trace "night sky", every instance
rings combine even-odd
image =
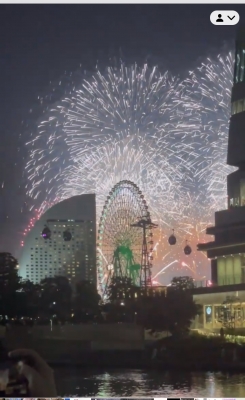
[[[50,81],[57,80],[66,70],[73,71],[82,63],[87,69],[93,68],[97,60],[105,62],[110,56],[122,54],[129,61],[155,63],[175,74],[182,74],[187,70],[194,68],[198,62],[207,56],[219,53],[226,44],[231,48],[234,44],[237,26],[215,26],[210,23],[210,12],[221,9],[236,10],[240,15],[239,25],[245,24],[245,5],[226,5],[220,5],[0,5],[0,106],[0,189],[4,185],[0,192],[0,251],[9,251],[18,256],[20,234],[29,217],[28,207],[21,209],[28,200],[25,195],[25,179],[23,175],[26,151],[25,145],[30,135],[25,127],[30,119],[33,124],[38,116],[29,113],[37,102],[38,95],[48,90]]]

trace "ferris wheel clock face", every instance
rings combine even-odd
[[[125,277],[130,278],[133,284],[140,286],[140,272],[142,252],[142,230],[136,227],[132,227],[140,218],[150,218],[150,214],[146,202],[142,193],[134,183],[129,181],[122,181],[113,187],[106,200],[100,219],[98,233],[98,242],[97,267],[99,290],[102,295],[109,284],[112,276]],[[149,246],[152,247],[152,233],[149,229],[147,233]]]

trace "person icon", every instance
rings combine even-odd
[[[222,18],[222,15],[220,14],[218,14],[218,20],[217,18],[216,22],[224,22]]]

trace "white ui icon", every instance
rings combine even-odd
[[[218,11],[213,11],[210,16],[210,20],[212,24],[217,25],[236,25],[239,21],[240,18],[238,13],[236,11],[230,10],[216,10]]]

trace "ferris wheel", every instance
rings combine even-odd
[[[131,278],[133,284],[140,286],[141,282],[142,250],[142,230],[135,227],[136,222],[143,219],[148,220],[150,216],[146,202],[142,193],[137,186],[132,181],[124,180],[114,186],[107,197],[104,205],[99,224],[97,250],[98,248],[97,262],[98,290],[103,297],[107,286],[108,288],[112,276]],[[152,232],[148,229],[147,236],[149,247],[149,255],[153,250]]]

